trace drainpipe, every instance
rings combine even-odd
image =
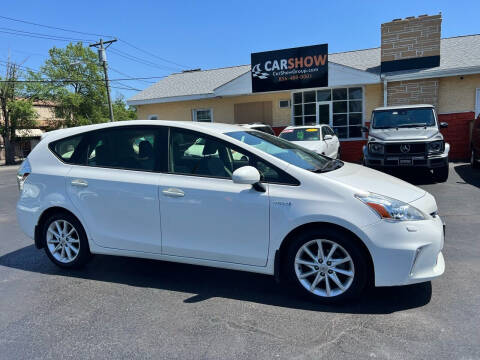
[[[388,106],[387,97],[387,80],[385,75],[381,75],[381,79],[383,80],[383,102],[384,106]]]

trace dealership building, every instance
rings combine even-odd
[[[137,107],[138,119],[174,120],[231,123],[237,124],[259,122],[270,124],[278,132],[290,125],[330,124],[341,140],[342,158],[349,161],[360,161],[362,154],[361,150],[367,139],[360,127],[369,125],[372,111],[376,107],[393,105],[426,104],[434,105],[441,121],[449,122],[449,128],[441,129],[451,146],[450,159],[465,159],[469,157],[470,131],[472,120],[480,113],[480,35],[470,35],[447,38],[441,38],[442,15],[424,15],[393,20],[380,26],[381,47],[328,54],[327,45],[322,45],[252,54],[252,64],[207,70],[194,69],[172,74],[130,98],[127,103]]]

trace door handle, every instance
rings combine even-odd
[[[165,196],[174,197],[182,197],[186,194],[180,189],[176,188],[166,188],[168,189],[164,189],[162,192]]]
[[[80,179],[75,179],[71,181],[71,185],[74,186],[82,187],[86,187],[88,186],[88,182],[84,180]]]

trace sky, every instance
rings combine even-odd
[[[114,37],[122,40],[115,43],[107,50],[110,79],[124,79],[128,77],[159,77],[186,69],[200,68],[207,69],[232,66],[250,63],[250,54],[254,52],[328,43],[330,53],[378,47],[380,43],[380,24],[394,19],[425,14],[433,15],[442,12],[442,38],[480,33],[480,1],[405,0],[401,1],[323,1],[284,0],[270,1],[234,1],[182,0],[166,1],[84,0],[80,1],[24,0],[3,2],[0,16],[97,35],[87,35],[46,28],[0,18],[0,61],[5,61],[9,54],[13,60],[33,69],[38,69],[48,56],[48,50],[54,46],[63,47],[69,42],[58,39],[42,39],[12,34],[12,30],[72,38],[79,38],[88,41],[98,41],[101,34],[105,40]],[[157,79],[112,82],[112,86],[144,89]],[[135,94],[138,90],[112,89],[113,97],[123,96],[127,98]]]

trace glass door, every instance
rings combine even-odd
[[[332,103],[330,102],[320,102],[316,105],[318,106],[317,117],[317,124],[325,124],[329,125],[331,124],[332,114]]]

